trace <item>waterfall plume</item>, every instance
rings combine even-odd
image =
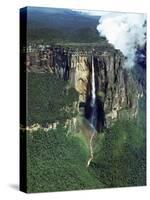
[[[92,92],[91,90],[92,96],[92,103],[91,101],[93,107],[95,104],[96,96],[95,91],[96,93],[95,88],[95,75],[94,64],[93,55],[92,57],[92,82],[91,80],[92,84],[91,82],[92,86]]]
[[[96,120],[97,122],[96,115],[96,95],[95,80],[95,75],[94,62],[94,58],[92,53],[92,64],[91,62],[92,67],[92,71],[91,74],[92,72],[91,81],[91,120],[90,122],[93,128],[95,129],[96,127]]]

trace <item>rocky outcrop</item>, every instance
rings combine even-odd
[[[30,126],[25,127],[23,126],[20,127],[21,131],[27,131],[33,133],[31,132],[35,132],[41,129],[45,131],[46,132],[50,131],[48,130],[53,130],[57,129],[58,124],[59,126],[59,121],[58,121],[54,123],[47,123],[46,126],[43,126],[38,123],[36,123]]]
[[[138,109],[138,99],[139,95],[138,86],[137,82],[133,78],[131,72],[127,69],[123,69],[125,58],[119,50],[111,49],[103,49],[96,47],[95,50],[87,48],[82,49],[78,49],[77,47],[64,48],[60,46],[46,46],[44,47],[36,47],[36,50],[30,48],[27,53],[27,60],[26,64],[28,72],[49,73],[54,73],[59,78],[69,81],[69,84],[77,90],[79,94],[79,103],[86,103],[87,99],[91,94],[91,56],[93,55],[94,59],[94,63],[96,84],[96,94],[97,98],[100,103],[105,115],[105,120],[107,125],[116,119],[123,116],[124,111],[129,111],[127,117],[136,117]]]

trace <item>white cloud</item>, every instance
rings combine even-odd
[[[116,48],[121,50],[123,54],[127,57],[126,67],[131,67],[134,65],[135,57],[136,50],[138,46],[142,47],[145,44],[146,40],[146,35],[145,37],[146,30],[146,26],[144,26],[146,19],[146,15],[142,14],[120,13],[109,13],[109,14],[102,16],[99,21],[99,25],[97,27],[98,32],[99,30],[100,35],[105,36],[109,42],[113,44]]]

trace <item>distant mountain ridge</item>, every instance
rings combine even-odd
[[[56,42],[64,41],[71,42],[95,42],[100,40],[99,34],[97,30],[96,29],[97,24],[100,17],[98,16],[92,16],[68,9],[46,8],[31,7],[27,7],[27,26],[28,40],[32,41],[33,40],[42,40]]]

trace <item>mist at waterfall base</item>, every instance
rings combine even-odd
[[[143,51],[145,47],[146,41],[146,15],[144,14],[121,13],[120,13],[107,13],[100,17],[99,23],[97,27],[97,29],[100,34],[100,36],[105,36],[109,43],[113,44],[116,49],[120,49],[123,54],[127,58],[124,67],[126,68],[130,68],[134,66],[139,60],[145,59],[145,53]],[[139,51],[140,48],[141,51]]]
[[[101,101],[96,96],[95,104],[93,107],[91,104],[92,98],[93,97],[89,96],[88,95],[85,107],[85,114],[86,120],[87,118],[90,124],[93,129],[93,132],[100,132],[104,127],[105,121],[105,117],[103,107]]]

